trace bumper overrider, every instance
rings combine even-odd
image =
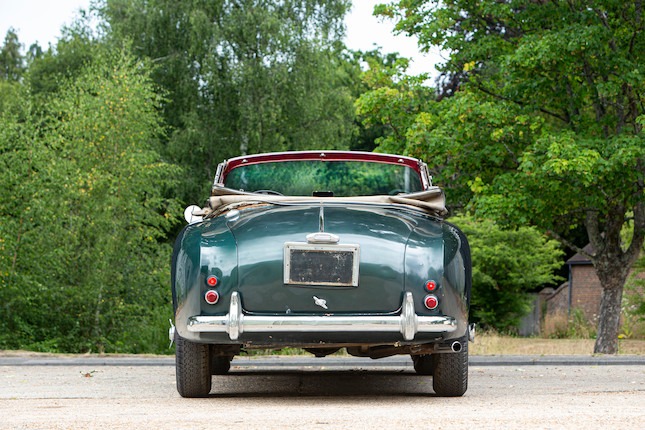
[[[239,293],[235,292],[231,294],[229,313],[223,316],[193,316],[188,318],[187,325],[187,331],[194,333],[227,333],[232,341],[237,341],[242,333],[266,333],[289,332],[312,333],[341,331],[346,332],[391,333],[401,333],[405,341],[412,341],[417,333],[453,333],[457,328],[457,322],[455,318],[447,316],[420,316],[415,313],[412,292],[405,292],[400,315],[384,316],[375,316],[363,315],[359,316],[343,315],[297,316],[261,316],[245,314],[242,308]],[[174,336],[174,326],[170,332],[171,340]]]

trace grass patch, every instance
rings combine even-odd
[[[596,335],[596,327],[586,317],[581,309],[573,308],[570,314],[564,312],[560,312],[545,316],[542,326],[541,336],[552,339],[593,339]]]
[[[469,355],[593,355],[595,339],[567,339],[559,338],[555,339],[535,338],[525,338],[506,336],[493,333],[478,332],[474,343],[469,344]],[[619,355],[645,355],[645,340],[621,339],[619,343]]]

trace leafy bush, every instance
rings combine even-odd
[[[470,217],[460,216],[449,220],[462,229],[467,236],[471,247],[473,266],[473,287],[471,305],[471,319],[487,328],[491,328],[501,332],[515,331],[522,317],[531,310],[532,299],[528,293],[543,285],[554,282],[557,278],[554,271],[560,267],[562,253],[556,241],[550,240],[533,228],[526,227],[510,230],[503,229],[490,220],[476,220]]]
[[[78,77],[64,83],[35,113],[27,90],[0,114],[0,249],[0,302],[3,308],[0,323],[0,348],[22,348],[54,352],[130,352],[157,351],[168,345],[165,340],[153,339],[145,328],[155,327],[163,339],[165,330],[159,325],[160,315],[171,315],[168,295],[170,247],[164,239],[180,211],[174,201],[164,197],[179,169],[161,160],[157,145],[164,130],[157,110],[160,102],[143,67],[123,50],[97,50]]]

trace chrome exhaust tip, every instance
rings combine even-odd
[[[451,350],[454,352],[460,352],[462,349],[462,344],[458,341],[456,341],[451,344]]]

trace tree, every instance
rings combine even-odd
[[[20,84],[26,69],[26,60],[21,53],[22,45],[15,30],[11,27],[7,32],[2,46],[0,46],[0,115],[6,108],[14,110],[21,109],[16,107],[14,102],[16,97],[22,96],[20,88]]]
[[[384,58],[377,52],[367,52],[362,55],[369,66],[362,76],[363,90],[355,102],[356,110],[359,118],[367,129],[376,130],[381,135],[374,141],[384,152],[397,152],[399,142],[405,141],[405,134],[419,113],[430,110],[435,98],[433,90],[422,85],[426,76],[414,77],[405,75],[410,61],[395,54],[390,54]]]
[[[342,19],[349,6],[348,0],[291,0],[279,2],[264,0],[174,2],[169,0],[136,1],[108,0],[99,12],[109,24],[109,35],[117,40],[130,40],[137,55],[151,59],[155,66],[153,77],[156,83],[168,93],[163,107],[165,120],[171,129],[165,152],[174,162],[186,166],[191,173],[184,180],[181,199],[194,202],[202,198],[211,183],[218,162],[229,157],[246,153],[301,149],[314,147],[329,149],[348,147],[355,130],[352,96],[346,84],[341,53]]]
[[[474,192],[471,207],[476,211],[511,225],[535,225],[592,261],[603,286],[595,353],[616,353],[622,291],[630,269],[640,253],[645,237],[645,137],[643,133],[645,81],[641,65],[645,59],[645,35],[641,1],[616,1],[561,2],[514,0],[458,0],[435,2],[401,0],[379,8],[378,12],[396,19],[398,30],[417,35],[422,46],[438,45],[451,53],[442,70],[457,83],[450,97],[442,99],[438,114],[419,115],[402,144],[407,152],[432,154],[453,167],[438,177],[450,183],[456,174],[464,196]],[[583,252],[584,243],[573,243],[569,238],[569,231],[583,225],[594,251]],[[621,231],[627,223],[633,224],[633,233],[626,242],[621,241]]]
[[[32,177],[35,164],[39,164],[40,148],[37,141],[32,147],[31,143],[34,138],[34,128],[30,116],[30,104],[25,89],[17,84],[0,83],[0,100],[5,101],[0,108],[0,298],[2,313],[0,320],[0,345],[18,347],[19,343],[10,344],[3,334],[6,333],[16,337],[15,332],[28,336],[29,330],[24,327],[22,316],[26,310],[22,298],[30,293],[32,284],[22,281],[17,273],[16,268],[23,253],[25,225],[30,222],[30,196],[32,191],[28,183],[33,185]]]
[[[94,24],[92,15],[81,13],[71,25],[63,28],[59,39],[55,46],[50,46],[44,53],[38,44],[32,45],[27,55],[28,63],[28,72],[25,76],[31,93],[38,99],[42,99],[44,103],[51,99],[59,91],[62,84],[78,77],[84,67],[93,61],[94,56],[107,42],[97,34],[98,30],[93,29]],[[114,49],[121,50],[117,44]]]
[[[28,87],[0,116],[0,152],[1,174],[0,227],[2,234],[0,266],[0,297],[4,308],[0,346],[74,352],[92,351],[135,352],[161,350],[164,340],[162,322],[170,311],[170,300],[164,285],[170,284],[166,268],[171,248],[164,240],[179,210],[173,201],[164,197],[178,170],[162,160],[158,153],[163,127],[157,111],[160,101],[146,72],[146,66],[129,55],[125,49],[104,46],[94,52],[91,60],[78,71],[78,76],[63,83],[47,102],[34,109]]]
[[[3,80],[11,82],[18,82],[21,78],[25,70],[24,59],[20,51],[21,51],[22,46],[19,41],[18,36],[14,29],[10,28],[7,32],[5,37],[3,46],[0,49],[0,80]]]

